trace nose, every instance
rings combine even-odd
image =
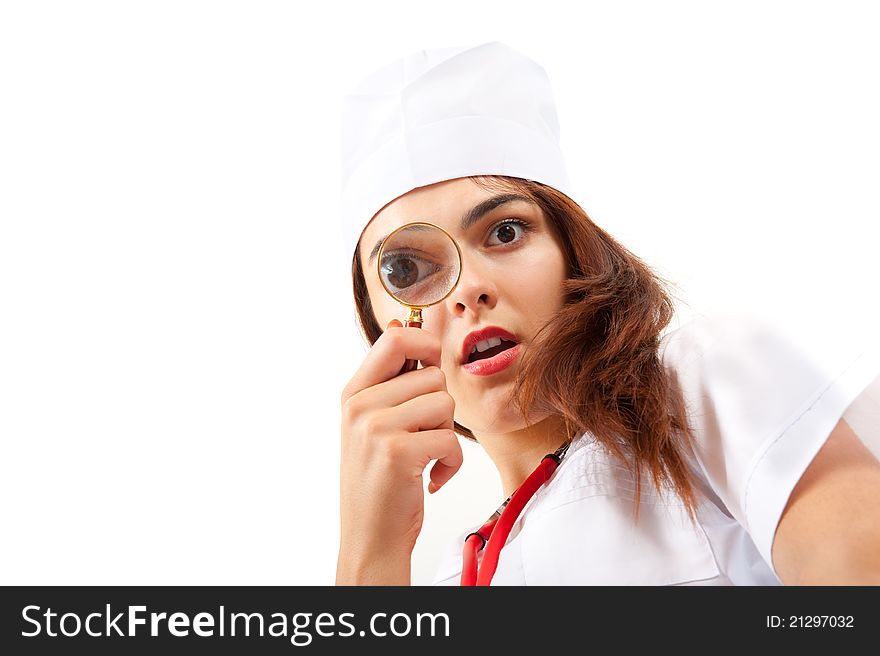
[[[482,264],[478,258],[468,258],[462,252],[462,269],[459,281],[456,287],[446,300],[447,307],[454,316],[463,316],[469,311],[477,317],[496,306],[498,299],[498,291],[490,269]]]

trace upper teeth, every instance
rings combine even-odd
[[[477,343],[471,353],[478,352],[483,352],[493,347],[501,344],[502,339],[498,337],[494,337],[486,340],[481,341]]]

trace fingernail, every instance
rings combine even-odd
[[[438,490],[440,488],[432,481],[430,481],[428,485],[428,491],[431,495],[432,494]]]

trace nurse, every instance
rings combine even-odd
[[[870,449],[880,447],[880,350],[847,340],[814,348],[766,321],[738,314],[702,316],[669,331],[675,308],[662,280],[643,262],[595,224],[573,198],[559,144],[559,129],[549,81],[541,66],[500,42],[470,47],[421,51],[374,72],[344,99],[342,228],[350,254],[357,316],[371,349],[341,394],[341,531],[336,584],[410,585],[410,558],[423,523],[423,471],[430,466],[429,494],[442,489],[463,464],[458,436],[479,442],[497,468],[506,498],[520,488],[548,454],[559,453],[549,474],[508,528],[487,579],[493,585],[671,585],[880,584],[880,462]],[[424,309],[422,330],[401,326],[401,306],[385,292],[376,273],[376,259],[385,237],[401,225],[427,220],[446,230],[460,246],[463,270],[457,286],[442,302]],[[487,536],[480,525],[463,527],[438,569],[434,583],[457,585],[468,578],[467,538],[484,570]],[[422,367],[399,374],[407,358],[419,360]]]

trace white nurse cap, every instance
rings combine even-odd
[[[549,185],[571,197],[567,173],[559,143],[559,126],[548,75],[540,65],[500,42],[491,42],[476,46],[425,50],[411,54],[368,75],[342,101],[342,227],[347,255],[353,255],[361,233],[373,216],[391,201],[417,187],[471,175],[502,175],[523,178]]]

